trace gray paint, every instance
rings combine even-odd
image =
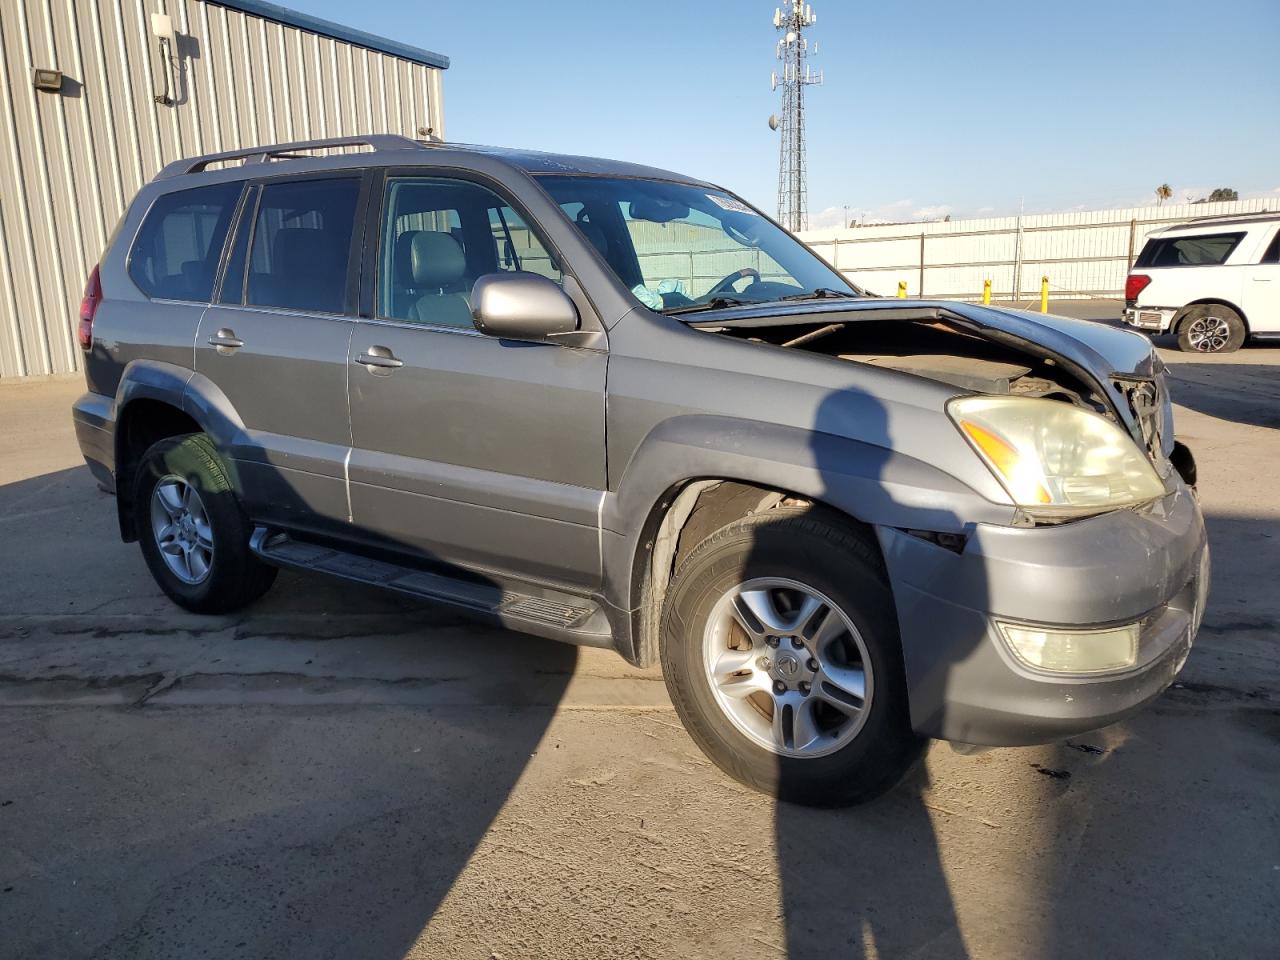
[[[362,167],[476,179],[508,195],[540,230],[560,265],[590,343],[505,340],[471,330],[373,319],[366,301],[359,315],[337,317],[238,308],[178,307],[147,302],[124,274],[120,243],[103,262],[107,296],[88,374],[91,391],[75,408],[83,449],[103,473],[114,469],[100,440],[136,396],[165,398],[191,415],[227,454],[254,521],[345,536],[352,544],[444,564],[542,596],[550,589],[600,604],[619,650],[635,660],[646,654],[633,631],[644,548],[675,491],[706,480],[733,479],[816,500],[868,524],[878,533],[897,601],[915,724],[923,733],[977,742],[1029,742],[1088,728],[1134,708],[1163,688],[1176,670],[1188,639],[1189,604],[1206,545],[1196,499],[1173,477],[1164,502],[1054,527],[1022,528],[1009,497],[944,414],[956,388],[897,371],[715,335],[640,307],[529,173],[637,170],[605,161],[503,151],[386,142],[370,155],[274,161],[230,170],[177,175],[144,189],[121,232],[126,238],[157,193],[208,182]],[[1132,429],[1133,419],[1107,388],[1112,374],[1156,375],[1150,346],[1129,335],[1013,311],[871,300],[797,304],[754,311],[805,323],[892,310],[948,309],[978,332],[1038,349],[1092,381]],[[988,614],[1069,624],[1095,624],[1139,617],[1156,610],[1140,669],[1106,681],[1044,680],[1015,665],[991,633]],[[227,327],[245,342],[228,356],[205,344],[209,333]],[[966,539],[961,553],[946,550],[906,530],[954,533]],[[358,360],[372,351],[400,365],[374,368]],[[727,323],[747,312],[729,310],[698,322]]]

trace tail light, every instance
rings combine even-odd
[[[99,267],[95,265],[88,278],[80,306],[78,330],[78,341],[81,349],[87,351],[91,348],[93,337],[92,330],[94,318],[97,309],[102,299],[102,292],[99,271]]]
[[[1151,277],[1146,275],[1138,274],[1131,274],[1126,278],[1125,291],[1125,299],[1131,301],[1136,300],[1139,295],[1151,282]]]

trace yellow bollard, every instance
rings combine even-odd
[[[907,298],[907,281],[899,281],[897,289],[897,298],[901,298],[903,299]]]
[[[985,305],[989,305],[991,301],[992,280],[988,279],[984,280],[983,288],[982,303]]]
[[[1040,301],[1040,311],[1043,315],[1048,313],[1049,293],[1049,280],[1047,275],[1042,276]]]

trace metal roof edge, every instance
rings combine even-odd
[[[205,0],[211,3],[350,43],[438,69],[449,69],[451,59],[444,55],[389,39],[262,0]]]

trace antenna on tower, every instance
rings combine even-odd
[[[807,183],[806,146],[804,130],[804,87],[823,82],[822,70],[813,73],[808,64],[808,44],[803,31],[817,22],[812,6],[799,0],[791,0],[783,7],[775,10],[773,24],[782,35],[776,46],[777,59],[782,62],[782,69],[770,75],[773,88],[782,87],[782,103],[780,116],[770,116],[770,128],[781,131],[778,182],[778,221],[792,232],[803,230],[807,224]]]

